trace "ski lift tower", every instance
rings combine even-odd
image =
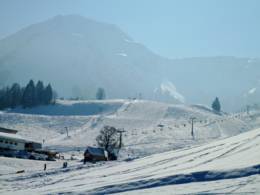
[[[119,146],[120,150],[122,146],[122,135],[125,131],[126,132],[123,128],[122,130],[117,130],[118,133],[120,133]]]
[[[195,139],[194,134],[194,120],[197,118],[193,117],[192,117],[190,118],[191,122],[191,135],[193,139]]]
[[[67,135],[68,138],[69,136],[68,127],[66,126],[64,127]]]

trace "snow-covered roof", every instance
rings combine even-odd
[[[11,139],[16,140],[22,142],[30,142],[39,143],[31,140],[29,140],[24,138],[16,134],[12,134],[0,132],[0,138]]]
[[[100,148],[96,148],[88,146],[85,152],[89,151],[87,152],[91,154],[93,155],[100,156],[105,156],[105,154],[104,149]]]

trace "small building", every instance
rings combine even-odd
[[[42,144],[34,141],[28,140],[23,138],[18,135],[6,133],[0,132],[0,150],[19,150],[30,151],[34,151],[42,148]]]
[[[91,161],[91,162],[100,161],[106,161],[108,159],[108,155],[107,151],[101,148],[97,148],[88,146],[85,151],[84,154],[84,162]]]

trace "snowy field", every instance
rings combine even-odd
[[[0,112],[0,126],[19,130],[19,135],[41,142],[44,140],[44,147],[54,149],[60,152],[69,164],[68,168],[62,169],[63,160],[47,163],[47,172],[42,171],[45,162],[10,158],[0,157],[0,194],[44,194],[69,193],[100,194],[109,193],[144,194],[161,193],[166,194],[239,193],[243,194],[250,193],[260,193],[259,183],[260,163],[260,128],[260,115],[258,111],[253,111],[249,114],[243,113],[217,115],[205,106],[198,106],[175,105],[141,100],[108,100],[104,101],[59,101],[57,105],[39,107],[31,109],[18,109]],[[82,159],[83,151],[87,145],[95,145],[95,139],[103,125],[111,125],[126,130],[123,136],[124,148],[121,152],[119,161],[84,165],[79,161]],[[191,135],[190,117],[196,117],[194,128],[195,140]],[[26,170],[21,174],[14,174],[20,170]],[[67,137],[65,126],[69,131],[69,136]]]
[[[189,146],[190,145],[199,144],[222,138],[232,136],[252,129],[259,126],[257,125],[258,117],[252,119],[245,114],[237,115],[218,115],[214,113],[206,107],[202,106],[196,106],[174,105],[149,101],[133,100],[108,100],[104,101],[60,101],[57,105],[51,106],[42,106],[30,109],[17,109],[6,112],[0,113],[0,122],[3,127],[18,129],[20,135],[39,142],[44,142],[44,147],[52,148],[60,152],[71,153],[84,150],[87,145],[96,145],[95,139],[103,125],[110,125],[118,128],[122,128],[126,131],[123,136],[124,148],[121,154],[123,158],[130,157],[134,158]],[[196,117],[194,128],[195,141],[191,135],[190,117]],[[67,126],[69,133],[69,137],[67,137],[66,130]]]
[[[260,129],[256,129],[236,136],[195,147],[191,147],[174,151],[157,154],[130,161],[112,162],[90,165],[74,164],[65,169],[57,168],[53,168],[45,172],[37,170],[19,175],[13,174],[1,175],[0,179],[1,183],[1,194],[15,193],[18,194],[55,194],[59,193],[100,194],[121,193],[132,194],[171,193],[175,194],[198,193],[254,193],[256,194],[260,192],[259,182],[260,180],[260,143]]]

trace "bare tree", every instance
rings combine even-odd
[[[110,126],[106,126],[102,128],[99,135],[98,135],[96,139],[98,146],[103,148],[109,152],[109,153],[113,153],[115,149],[119,149],[118,131],[115,127]]]

